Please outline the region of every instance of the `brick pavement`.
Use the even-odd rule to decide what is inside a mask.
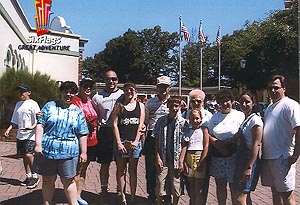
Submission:
[[[41,191],[42,182],[40,183],[36,189],[31,190],[21,186],[19,186],[19,182],[24,180],[24,171],[22,159],[15,156],[16,151],[15,142],[8,142],[0,141],[0,154],[4,171],[2,176],[0,178],[0,205],[40,205],[42,200]],[[99,193],[100,192],[99,165],[94,162],[90,164],[87,173],[87,177],[85,186],[85,190],[82,195],[91,205],[101,205]],[[145,205],[147,196],[146,189],[144,160],[143,156],[140,160],[138,168],[138,184],[137,188],[138,204]],[[258,185],[256,191],[252,193],[253,204],[256,205],[272,204],[271,197],[271,193],[269,188],[263,187],[259,184]],[[115,205],[118,204],[118,199],[116,193],[116,186],[115,173],[116,169],[114,163],[112,163],[110,175],[109,187],[110,189],[110,197],[111,205]],[[64,194],[60,180],[58,179],[56,183],[56,190],[54,200],[57,205],[67,205],[67,201]],[[217,204],[214,180],[212,178],[210,185],[207,205],[213,205]],[[296,198],[296,204],[300,204],[300,187],[299,183],[300,177],[300,172],[298,171],[297,175]],[[185,195],[181,197],[179,204],[184,205],[188,205],[188,196]],[[226,204],[230,205],[231,203],[229,199],[228,199]],[[300,170],[299,164],[297,169]],[[128,184],[126,189],[129,189]]]

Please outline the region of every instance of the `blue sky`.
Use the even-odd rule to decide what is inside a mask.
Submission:
[[[105,44],[110,40],[121,35],[129,29],[139,31],[147,28],[152,28],[157,25],[161,26],[163,31],[174,32],[179,31],[179,16],[182,15],[183,22],[190,32],[193,28],[197,35],[200,19],[203,21],[203,30],[206,36],[208,36],[209,42],[214,42],[216,37],[217,30],[219,25],[221,26],[221,35],[230,34],[235,30],[242,29],[246,20],[252,22],[255,20],[263,20],[267,15],[271,11],[284,9],[284,0],[187,0],[183,1],[173,0],[79,0],[52,0],[52,11],[51,20],[56,16],[62,16],[75,34],[78,34],[90,41],[85,45],[84,57],[91,56],[101,51],[105,48]],[[35,27],[33,15],[35,15],[33,0],[18,0],[31,25]]]

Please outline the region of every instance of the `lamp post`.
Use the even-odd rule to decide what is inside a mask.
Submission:
[[[243,69],[245,68],[246,64],[246,60],[242,59],[241,61],[240,59],[240,68]]]
[[[240,69],[245,69],[246,65],[246,61],[247,60],[243,59],[241,60],[240,61]],[[240,94],[243,90],[243,86],[240,82],[239,84],[239,92]]]

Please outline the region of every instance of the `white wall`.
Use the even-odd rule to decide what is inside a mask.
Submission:
[[[36,45],[36,49],[40,45],[51,45],[46,43],[28,43],[29,39],[34,37],[37,38],[35,29],[30,26],[17,0],[0,0],[0,75],[5,71],[6,67],[4,62],[6,58],[7,49],[10,47],[13,53],[17,53],[18,57],[22,56],[29,71],[34,73],[37,71],[50,75],[53,80],[60,81],[71,80],[77,82],[78,80],[78,73],[79,43],[80,36],[75,34],[71,34],[52,31],[48,34],[43,35],[43,37],[52,38],[59,38],[60,40],[59,46],[70,46],[70,49],[62,51],[60,50],[42,51],[40,50],[30,51],[22,49],[20,51],[19,46],[28,45]]]

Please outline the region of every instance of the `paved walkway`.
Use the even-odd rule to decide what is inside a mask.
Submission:
[[[3,169],[3,174],[0,178],[0,205],[40,205],[42,201],[41,187],[43,183],[40,183],[36,189],[31,190],[21,186],[19,186],[20,181],[24,181],[24,171],[22,159],[16,157],[15,154],[16,153],[15,142],[8,142],[0,141],[0,153]],[[100,190],[99,169],[99,164],[95,163],[91,163],[88,169],[86,182],[85,186],[85,190],[82,195],[91,205],[102,205],[99,194]],[[147,196],[146,189],[145,173],[144,158],[142,157],[139,162],[138,171],[138,185],[137,189],[138,203],[140,205],[145,205]],[[270,188],[263,187],[259,184],[255,192],[252,194],[253,204],[258,205],[263,205],[272,204]],[[116,169],[114,163],[112,163],[110,175],[109,187],[110,189],[110,197],[111,205],[118,205],[118,199],[116,193],[116,184],[115,175]],[[56,190],[54,200],[57,205],[67,205],[67,201],[64,194],[60,180],[58,179],[56,183]],[[217,203],[215,189],[215,184],[213,180],[211,180],[209,191],[208,201],[207,204],[212,205],[216,205]],[[296,204],[300,204],[300,166],[298,165],[296,196]],[[181,197],[179,204],[183,205],[187,205],[189,199],[187,195]],[[230,205],[231,203],[229,199],[228,199],[226,204]],[[128,184],[126,188],[129,188]]]

